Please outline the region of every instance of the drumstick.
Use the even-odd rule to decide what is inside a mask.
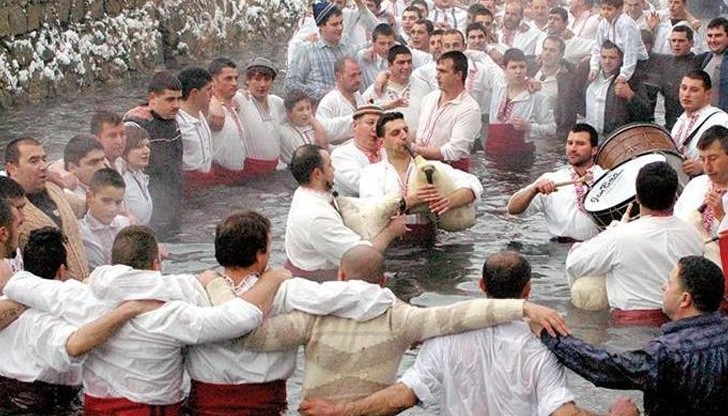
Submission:
[[[718,236],[716,236],[704,241],[704,243],[705,245],[719,241],[720,237]]]
[[[577,184],[580,183],[589,182],[593,179],[593,175],[590,173],[585,174],[585,175],[570,181],[565,181],[556,183],[553,185],[557,188],[564,186]]]
[[[630,202],[628,205],[626,210],[621,219],[621,222],[626,223],[630,222],[630,215],[634,202]]]

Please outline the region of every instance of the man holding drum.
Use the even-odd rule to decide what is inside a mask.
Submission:
[[[583,241],[595,236],[600,231],[583,207],[582,200],[590,184],[604,173],[602,168],[594,164],[594,157],[597,151],[598,134],[591,125],[578,123],[571,130],[567,138],[565,153],[569,165],[556,171],[544,174],[537,181],[514,194],[509,201],[507,208],[509,215],[532,215],[540,212],[544,214],[550,232],[556,241],[563,242]]]
[[[673,207],[678,186],[677,172],[666,162],[659,161],[650,163],[641,168],[636,178],[636,199],[640,206],[640,218],[630,222],[611,227],[591,240],[573,246],[566,259],[566,272],[571,281],[587,276],[597,276],[606,275],[606,288],[612,317],[617,324],[658,325],[667,322],[667,317],[661,312],[662,288],[670,271],[682,256],[703,255],[704,243],[695,229],[687,223],[673,215]]]
[[[671,135],[679,151],[684,155],[686,159],[683,165],[683,171],[690,176],[700,175],[703,171],[703,167],[699,160],[698,141],[706,130],[715,125],[728,125],[728,115],[721,109],[711,105],[711,92],[712,84],[709,74],[701,70],[692,70],[685,74],[680,84],[679,95],[680,102],[685,112],[678,119],[672,129]]]

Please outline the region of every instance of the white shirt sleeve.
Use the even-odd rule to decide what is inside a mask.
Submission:
[[[335,149],[331,154],[331,161],[334,168],[334,172],[336,188],[341,194],[348,196],[357,196],[359,191],[359,187],[361,171],[360,163],[352,153],[353,149],[349,148],[348,144]]]
[[[531,379],[536,381],[536,398],[538,402],[538,416],[550,416],[562,405],[575,400],[575,397],[567,387],[564,369],[558,362],[556,358],[551,352],[544,348],[543,350],[538,352],[543,356],[541,360],[534,360],[532,368],[529,369],[532,375]]]
[[[353,231],[345,226],[340,218],[334,218],[327,216],[318,216],[311,221],[311,229],[318,230],[316,234],[318,240],[316,243],[316,249],[320,255],[333,264],[338,264],[343,255],[352,247],[365,241]]]
[[[303,278],[293,278],[282,283],[273,302],[275,314],[286,313],[296,310],[316,315],[334,315],[360,321],[365,321],[380,315],[390,308],[397,299],[390,290],[359,280],[355,280],[343,282],[337,281],[318,283]]]
[[[263,316],[261,311],[255,306],[239,298],[236,298],[222,305],[211,307],[201,307],[178,301],[167,302],[164,306],[152,312],[138,316],[134,320],[144,321],[145,327],[149,328],[149,332],[163,334],[184,344],[191,345],[225,340],[240,337],[255,329],[262,322]]]
[[[566,271],[570,285],[577,279],[584,276],[604,275],[612,269],[617,252],[617,247],[616,242],[618,237],[617,232],[619,226],[605,230],[595,237],[583,243],[576,243],[568,254],[566,260]]]
[[[25,312],[23,318],[31,320],[28,324],[28,328],[32,328],[32,330],[23,331],[23,334],[26,339],[25,345],[33,350],[34,356],[48,368],[60,373],[69,371],[72,365],[82,362],[83,357],[75,358],[70,357],[67,352],[66,347],[67,339],[78,329],[74,326],[70,325],[59,319],[49,314],[31,309]]]
[[[420,401],[426,406],[430,406],[438,402],[441,396],[443,379],[442,362],[441,341],[436,338],[424,343],[418,354],[414,365],[407,370],[399,381],[404,384],[412,390]]]

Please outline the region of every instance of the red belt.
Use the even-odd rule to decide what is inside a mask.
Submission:
[[[250,383],[234,385],[205,383],[193,380],[189,397],[189,406],[190,414],[194,416],[270,416],[283,414],[287,408],[286,380],[278,380],[266,383]]]
[[[658,327],[670,321],[670,320],[660,309],[649,309],[629,310],[613,309],[610,313],[613,323],[617,326],[651,326]]]
[[[255,176],[265,173],[274,172],[278,164],[278,159],[269,160],[265,160],[250,158],[246,158],[244,164],[244,173],[246,177]]]
[[[56,385],[38,381],[30,383],[0,376],[0,414],[4,414],[4,411],[8,411],[12,414],[19,413],[43,413],[48,414],[56,407],[60,409],[67,410],[72,407],[72,403],[79,394],[81,387],[77,386]]]
[[[220,184],[214,171],[204,172],[193,170],[183,171],[184,181],[184,193],[188,196],[203,189],[206,189]]]
[[[448,162],[452,167],[460,170],[465,172],[469,172],[470,166],[470,157],[466,157],[461,159],[453,161]]]
[[[169,405],[151,405],[133,402],[125,398],[98,398],[84,394],[84,416],[182,416],[182,402]]]
[[[486,153],[500,155],[516,154],[520,155],[533,153],[535,150],[535,146],[533,142],[526,142],[524,138],[524,133],[515,130],[511,124],[489,124],[487,139],[485,143],[485,149]]]
[[[308,279],[316,282],[333,281],[338,279],[338,270],[333,269],[329,270],[322,269],[310,271],[301,269],[294,265],[292,263],[288,258],[283,266],[292,273],[294,277],[300,277]]]
[[[230,185],[238,183],[244,179],[244,175],[243,170],[232,170],[216,164],[213,164],[211,172],[214,174],[216,183],[226,185]]]

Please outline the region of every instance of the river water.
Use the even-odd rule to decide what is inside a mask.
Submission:
[[[638,348],[657,333],[656,328],[610,328],[607,312],[584,312],[571,307],[563,264],[570,246],[551,242],[542,216],[523,219],[509,216],[504,210],[509,196],[545,172],[565,163],[562,143],[548,143],[542,145],[535,163],[519,166],[503,166],[495,161],[486,160],[482,151],[475,152],[473,173],[479,177],[484,187],[484,193],[477,207],[477,225],[467,231],[459,233],[440,232],[433,247],[391,247],[386,254],[386,268],[391,275],[389,284],[397,294],[418,305],[432,306],[480,296],[477,283],[484,259],[490,254],[507,248],[520,250],[531,262],[533,270],[532,300],[554,308],[563,313],[574,334],[594,343],[618,350]],[[215,225],[232,211],[254,209],[269,217],[272,223],[273,241],[271,265],[281,265],[285,259],[283,240],[286,218],[296,182],[286,170],[263,178],[251,180],[241,186],[206,189],[183,202],[181,234],[166,242],[172,256],[164,265],[167,272],[191,272],[215,266],[213,239]],[[21,135],[30,135],[43,141],[46,151],[53,159],[61,157],[63,146],[75,134],[89,131],[90,116],[98,109],[111,109],[120,113],[145,100],[148,75],[134,75],[113,85],[102,85],[63,97],[9,110],[0,115],[0,143],[3,147],[10,140]],[[568,382],[576,397],[577,404],[593,411],[606,412],[613,399],[624,393],[597,388],[569,371]],[[299,401],[303,360],[299,360],[297,372],[289,381],[290,414],[294,414]],[[251,45],[284,67],[286,50],[279,45],[262,43]],[[434,415],[439,413],[436,408],[413,408],[404,415]],[[412,364],[416,351],[408,351],[399,372]],[[231,56],[243,66],[253,55],[249,52]],[[641,405],[642,395],[637,392],[625,392]],[[275,83],[275,91],[282,91],[283,71]]]

